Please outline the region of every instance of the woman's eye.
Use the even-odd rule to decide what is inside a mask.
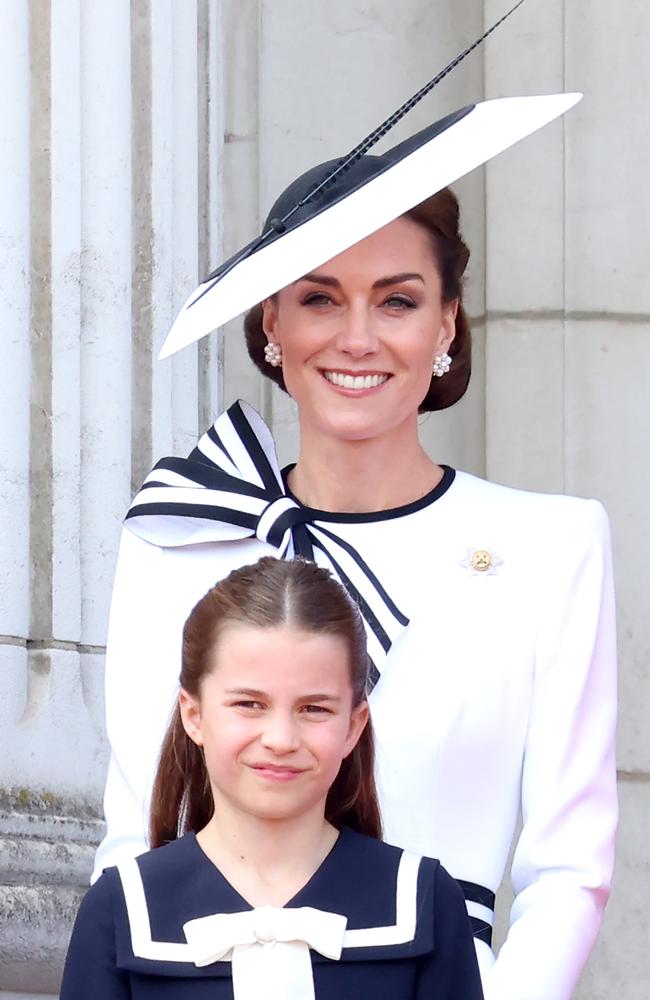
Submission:
[[[322,705],[312,704],[308,704],[303,707],[303,711],[304,711],[308,714],[331,714],[329,709]]]
[[[332,300],[328,294],[321,292],[314,292],[306,296],[303,300],[303,305],[312,305],[316,306],[323,305],[327,305],[331,304]]]
[[[386,299],[384,303],[391,308],[400,309],[411,309],[416,308],[416,303],[408,296],[400,294],[395,294]]]
[[[259,710],[263,708],[263,706],[260,702],[256,701],[247,700],[245,701],[238,701],[233,703],[233,707],[240,708],[246,710]]]

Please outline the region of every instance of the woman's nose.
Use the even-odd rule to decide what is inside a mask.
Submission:
[[[361,357],[377,350],[378,339],[375,333],[371,317],[365,307],[356,307],[348,310],[341,321],[341,326],[337,338],[337,349],[356,357]]]
[[[298,747],[300,742],[296,722],[290,713],[275,712],[267,715],[263,731],[261,735],[261,742],[264,747],[279,755],[295,751]]]

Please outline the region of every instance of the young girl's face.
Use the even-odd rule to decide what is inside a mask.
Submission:
[[[286,627],[263,628],[234,624],[223,629],[214,652],[212,670],[204,677],[198,699],[181,690],[180,696],[181,712],[187,733],[204,751],[217,813],[221,804],[262,819],[285,820],[316,810],[324,811],[327,793],[338,773],[342,760],[352,751],[369,717],[366,701],[353,709],[348,652],[344,640],[337,636],[304,632]]]

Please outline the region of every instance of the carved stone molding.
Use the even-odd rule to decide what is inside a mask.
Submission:
[[[25,989],[38,994],[52,994],[58,991],[68,940],[79,903],[87,887],[95,849],[104,828],[96,809],[87,803],[21,790],[0,793],[0,991],[17,991],[23,998]]]

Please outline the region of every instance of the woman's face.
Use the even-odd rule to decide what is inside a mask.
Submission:
[[[353,708],[347,645],[340,636],[309,633],[286,627],[262,628],[234,624],[223,629],[212,657],[212,668],[201,683],[200,699],[180,691],[181,714],[188,735],[203,748],[217,813],[223,808],[262,819],[277,820],[295,818],[316,810],[324,815],[326,797],[344,758],[352,751],[366,723],[368,710],[365,702]]]
[[[418,409],[430,386],[434,356],[447,350],[453,338],[457,301],[443,303],[441,281],[428,232],[409,217],[401,217],[263,302],[263,324],[268,339],[282,346],[284,384],[298,404],[302,428],[351,441],[382,436],[410,421],[415,428]]]

